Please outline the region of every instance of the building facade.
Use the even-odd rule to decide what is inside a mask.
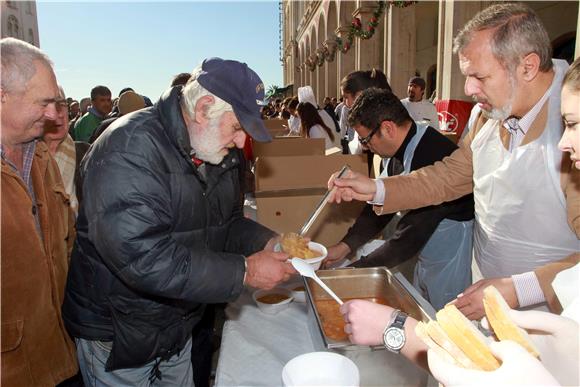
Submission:
[[[411,76],[418,75],[426,80],[426,98],[433,96],[444,125],[448,124],[451,130],[464,123],[464,119],[456,116],[460,110],[463,117],[470,109],[472,104],[463,92],[464,78],[459,69],[457,56],[452,53],[452,41],[458,30],[479,11],[496,2],[492,1],[452,1],[448,0],[407,2],[399,1],[385,1],[381,11],[381,2],[372,1],[309,0],[305,1],[283,0],[281,4],[283,84],[295,94],[299,86],[312,85],[319,103],[327,96],[340,97],[340,80],[349,73],[356,70],[380,69],[386,74],[394,93],[402,98],[406,96],[407,82]],[[554,48],[554,56],[572,61],[574,57],[580,55],[580,40],[578,34],[580,23],[579,1],[529,1],[525,2],[536,11],[545,24]],[[360,25],[359,34],[348,45],[348,37],[351,25]]]
[[[36,5],[35,1],[4,1],[0,1],[1,29],[1,38],[13,37],[27,42],[37,47],[40,47]]]

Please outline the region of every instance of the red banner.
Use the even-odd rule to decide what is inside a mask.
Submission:
[[[474,103],[468,101],[456,100],[436,100],[435,105],[438,113],[440,130],[445,131],[454,132],[457,134],[457,138],[459,139],[468,121],[472,107],[473,107]]]

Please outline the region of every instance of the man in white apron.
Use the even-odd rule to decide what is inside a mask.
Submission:
[[[457,307],[471,320],[483,317],[482,295],[484,287],[493,283],[512,307],[523,307],[543,304],[545,298],[533,270],[541,265],[562,259],[580,250],[580,229],[575,229],[572,220],[580,216],[577,203],[580,198],[580,186],[570,182],[578,177],[578,170],[569,170],[570,164],[562,165],[562,153],[556,147],[562,132],[560,113],[560,93],[562,78],[567,66],[563,61],[551,60],[550,42],[544,27],[534,11],[522,4],[501,3],[483,10],[468,23],[455,39],[455,51],[459,53],[460,69],[466,77],[465,93],[476,100],[488,121],[481,126],[481,119],[452,155],[436,165],[424,168],[409,175],[384,179],[379,184],[353,175],[330,184],[342,187],[330,201],[354,199],[363,200],[382,199],[383,206],[375,208],[379,214],[425,206],[451,200],[470,192],[474,192],[476,219],[474,233],[474,257],[484,278],[468,288],[456,302]]]
[[[471,284],[471,266],[473,219],[473,198],[471,194],[454,201],[402,214],[394,232],[383,245],[364,258],[351,265],[357,267],[393,266],[419,255],[415,268],[413,284],[436,309],[441,308]],[[385,177],[409,173],[426,165],[431,165],[452,153],[458,147],[426,123],[415,123],[406,109],[396,96],[389,91],[380,89],[367,89],[357,98],[349,117],[349,123],[358,132],[365,134],[366,138],[360,137],[365,148],[382,157],[385,167],[381,175]],[[329,246],[326,263],[340,260],[380,233],[395,214],[377,216],[372,210],[372,206],[366,206],[346,235],[337,245]]]

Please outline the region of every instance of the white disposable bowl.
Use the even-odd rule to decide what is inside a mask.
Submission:
[[[289,306],[293,299],[292,293],[290,290],[283,288],[274,288],[269,290],[258,290],[254,292],[252,296],[254,301],[258,307],[263,313],[270,314],[276,314],[285,309]],[[268,295],[281,295],[285,297],[285,299],[279,302],[274,304],[261,302],[257,299]]]
[[[298,282],[297,282],[287,285],[284,286],[291,291],[293,297],[295,302],[300,302],[304,303],[306,302],[306,298],[305,289],[301,290],[297,289],[300,287],[304,288],[305,287],[304,283],[302,281]]]
[[[290,360],[284,367],[282,371],[282,381],[284,386],[359,386],[360,380],[359,372],[358,368],[354,362],[345,356],[336,353],[328,352],[311,352],[296,357]]]
[[[312,241],[308,243],[309,249],[321,252],[321,255],[318,257],[307,259],[301,258],[312,266],[314,270],[318,270],[320,267],[322,262],[326,257],[328,253],[327,248],[323,245],[319,243],[313,242]],[[274,246],[274,251],[282,251],[280,244],[279,243]],[[293,256],[288,259],[294,258]]]

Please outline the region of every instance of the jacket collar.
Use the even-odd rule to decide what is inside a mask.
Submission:
[[[170,139],[175,142],[176,146],[185,157],[189,158],[192,150],[190,143],[189,135],[181,110],[182,86],[176,86],[165,91],[156,104],[156,108],[159,113],[161,122]]]
[[[397,151],[393,157],[394,158],[396,158],[403,166],[405,152],[408,145],[417,132],[417,127],[415,121],[412,121],[408,132],[404,140]]]

